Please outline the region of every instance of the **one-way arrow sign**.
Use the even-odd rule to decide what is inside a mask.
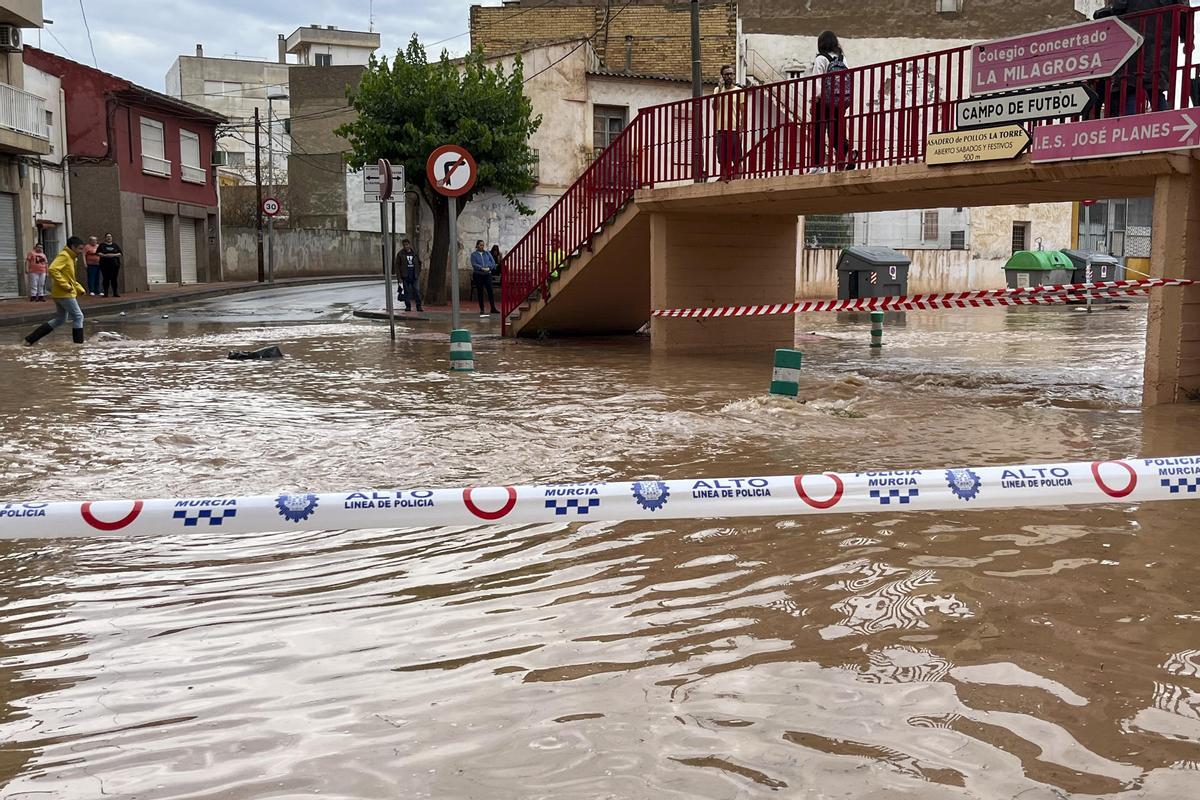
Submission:
[[[1200,147],[1200,107],[1057,125],[1042,126],[1037,130],[1031,160],[1036,163],[1129,155]]]
[[[1073,85],[1005,95],[995,95],[960,101],[957,108],[956,119],[958,129],[995,126],[1011,123],[1084,115],[1096,101],[1096,95],[1085,85]]]

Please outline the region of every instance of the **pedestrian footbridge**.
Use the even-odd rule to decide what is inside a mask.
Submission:
[[[853,84],[852,101],[834,125],[819,106],[820,77],[747,88],[733,101],[725,94],[644,109],[504,259],[504,326],[508,335],[633,333],[651,322],[652,348],[660,354],[782,346],[793,342],[793,318],[707,319],[650,318],[654,308],[775,304],[794,299],[799,216],[944,207],[967,207],[1154,196],[1153,270],[1158,277],[1200,279],[1200,159],[1200,133],[1184,130],[1181,150],[1039,163],[1028,154],[1009,159],[927,166],[925,146],[931,135],[955,130],[955,112],[970,83],[969,47],[842,72]],[[1200,287],[1162,289],[1152,296],[1148,334],[1145,394],[1147,404],[1181,401],[1200,389]],[[1105,102],[1089,118],[1149,111],[1149,98],[1158,97],[1156,108],[1188,109],[1194,72],[1190,49],[1154,48],[1134,57],[1123,70],[1091,87]],[[1131,27],[1163,36],[1192,31],[1194,11],[1179,6],[1131,20]],[[716,163],[714,119],[739,119],[739,157],[731,169]],[[1077,118],[1029,120],[1023,124],[1035,140],[1056,125],[1081,121]]]

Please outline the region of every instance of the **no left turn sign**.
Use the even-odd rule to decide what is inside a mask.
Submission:
[[[457,197],[467,194],[473,187],[477,177],[477,166],[471,155],[463,148],[456,145],[446,145],[438,148],[430,154],[427,164],[427,177],[433,189],[444,196]]]

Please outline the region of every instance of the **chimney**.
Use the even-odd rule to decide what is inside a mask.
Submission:
[[[195,54],[197,58],[202,58],[204,55],[203,48],[202,44],[196,44],[195,49]]]
[[[625,35],[625,64],[624,69],[626,73],[632,73],[633,44],[633,35]]]
[[[286,63],[287,48],[286,39],[283,34],[278,34],[278,63],[282,64]]]

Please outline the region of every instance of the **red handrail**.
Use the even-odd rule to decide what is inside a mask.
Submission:
[[[969,46],[853,68],[833,76],[816,76],[744,88],[734,101],[728,93],[645,107],[552,206],[502,260],[502,321],[537,292],[547,297],[557,268],[584,248],[640,188],[719,177],[736,180],[797,174],[806,170],[879,167],[924,161],[927,135],[953,129],[956,103],[969,96]],[[1155,46],[1145,46],[1111,79],[1093,82],[1107,115],[1187,106],[1196,74],[1193,58],[1195,10],[1180,5],[1123,18]],[[819,100],[823,87],[835,87],[834,81],[846,81],[850,88],[846,106],[834,110]],[[736,139],[733,143],[717,129],[718,121],[735,119]],[[717,145],[736,158],[722,177]],[[693,159],[693,131],[699,129],[700,158]],[[1068,121],[1063,117],[1030,124],[1031,133],[1037,125]]]

